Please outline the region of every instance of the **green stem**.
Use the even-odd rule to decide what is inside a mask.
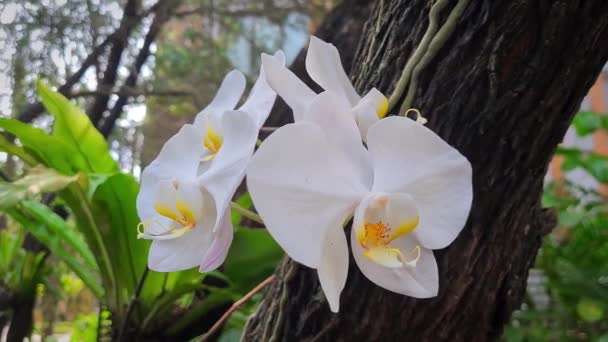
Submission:
[[[124,317],[121,326],[118,341],[123,341],[124,335],[127,329],[130,316],[136,304],[146,279],[150,269],[146,266],[139,280],[135,290],[131,299],[129,303]]]
[[[231,202],[231,208],[243,216],[253,221],[263,225],[264,224],[263,220],[259,215],[254,212],[247,209],[241,206],[235,202]]]

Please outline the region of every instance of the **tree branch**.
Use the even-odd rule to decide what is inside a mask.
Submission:
[[[177,8],[181,0],[159,0],[158,3],[156,14],[144,39],[144,43],[137,56],[129,74],[124,84],[119,92],[123,93],[126,89],[133,88],[136,84],[142,67],[150,55],[150,48],[165,22],[170,19],[173,8]],[[118,98],[118,99],[111,110],[109,115],[98,126],[101,133],[106,137],[110,134],[116,121],[122,113],[123,109],[127,102],[129,97],[124,94]]]

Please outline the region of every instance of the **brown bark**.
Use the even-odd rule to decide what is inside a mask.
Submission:
[[[483,0],[470,2],[457,24],[455,32],[420,76],[413,103],[429,120],[427,125],[471,160],[474,171],[474,203],[467,225],[454,243],[446,249],[435,252],[440,272],[440,291],[436,298],[420,300],[391,293],[373,284],[362,275],[352,260],[346,287],[341,296],[341,311],[336,316],[330,312],[318,283],[316,272],[287,259],[276,272],[278,280],[270,286],[258,311],[251,319],[244,336],[245,341],[485,341],[499,338],[511,312],[520,305],[525,289],[528,270],[532,265],[543,236],[554,226],[554,215],[540,207],[543,178],[553,151],[562,138],[576,110],[608,57],[608,1]],[[394,86],[406,61],[426,28],[430,0],[383,0],[376,5],[366,26],[365,34],[357,55],[353,74],[358,90],[366,90],[374,86],[388,94]],[[442,17],[456,4],[455,0],[451,2]]]

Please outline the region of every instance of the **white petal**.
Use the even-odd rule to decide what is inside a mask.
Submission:
[[[198,266],[205,255],[212,241],[213,235],[209,230],[204,229],[198,224],[193,230],[176,239],[164,240],[157,240],[153,241],[149,251],[148,264],[149,268],[155,271],[162,272],[171,272],[189,269]]]
[[[351,173],[355,173],[367,189],[371,188],[373,176],[369,154],[363,144],[349,104],[344,98],[331,92],[327,91],[316,96],[305,113],[302,120],[315,123],[324,131],[329,145],[336,146],[343,159]]]
[[[322,260],[318,270],[319,280],[332,312],[339,312],[339,307],[340,295],[345,285],[347,277],[349,260],[347,242],[345,233],[342,227],[337,227],[328,231],[324,242]]]
[[[352,230],[351,237],[351,244],[355,261],[364,275],[370,280],[376,284],[390,291],[418,298],[426,298],[433,297],[437,295],[439,285],[437,264],[431,250],[421,248],[421,255],[415,267],[405,266],[398,268],[391,268],[382,266],[363,255],[365,251],[357,241],[355,234],[355,230]],[[408,251],[413,249],[418,243],[413,237],[407,236],[398,240],[397,246],[403,251]]]
[[[273,237],[294,260],[310,267],[317,268],[321,263],[323,242],[329,229],[339,229],[351,213],[366,190],[357,175],[351,172],[343,158],[329,142],[323,131],[317,126],[311,123],[303,122],[284,126],[269,136],[260,147],[252,159],[247,171],[247,184],[256,208],[264,220],[266,227]]]
[[[262,65],[265,70],[267,82],[275,91],[289,106],[292,110],[296,122],[300,120],[304,112],[316,94],[303,82],[284,65],[279,58],[262,53]]]
[[[219,227],[215,235],[215,237],[211,245],[207,251],[200,265],[199,270],[201,272],[209,272],[219,267],[224,261],[226,257],[233,239],[233,227],[232,227],[230,211],[228,209],[220,222]]]
[[[361,135],[364,141],[366,141],[368,129],[381,118],[385,117],[388,111],[388,99],[380,92],[376,88],[372,88],[353,108]]]
[[[260,72],[258,78],[251,91],[248,98],[245,102],[239,109],[239,110],[247,113],[255,118],[258,127],[262,126],[268,117],[276,98],[276,94],[275,92],[266,81],[266,77],[263,65],[260,68]],[[275,52],[274,58],[277,59],[283,67],[285,62],[285,57],[282,51]]]
[[[185,183],[183,182],[178,184],[176,199],[178,200],[178,205],[180,201],[187,206],[187,209],[191,211],[196,221],[197,222],[204,218],[204,211],[203,194],[198,186],[196,182],[189,182]]]
[[[190,180],[195,179],[200,159],[200,150],[192,147],[201,145],[201,138],[197,129],[192,125],[184,125],[180,131],[166,142],[156,159],[151,162],[143,171],[141,177],[141,184],[136,203],[139,216],[142,221],[150,220],[158,216],[153,206],[159,182],[163,181],[171,181],[176,179],[185,180]]]
[[[222,131],[223,141],[222,146],[208,168],[203,173],[199,175],[199,182],[211,195],[215,201],[216,211],[216,221],[214,231],[218,229],[219,222],[227,209],[236,190],[244,177],[245,171],[254,149],[258,134],[258,127],[252,118],[244,112],[236,111],[228,111],[222,117]]]
[[[199,122],[204,116],[212,113],[219,114],[229,110],[234,110],[244,91],[246,86],[246,80],[244,75],[238,70],[233,70],[225,76],[213,100],[197,115],[194,121],[195,126],[199,126]]]
[[[414,199],[420,215],[420,222],[414,233],[424,247],[432,249],[444,248],[456,238],[466,222],[472,202],[472,169],[468,160],[429,129],[407,118],[401,117],[389,117],[379,121],[369,129],[367,144],[372,157],[374,172],[374,191],[385,192],[398,192],[408,194]]]
[[[334,45],[323,41],[314,36],[311,36],[306,58],[306,69],[311,78],[324,89],[337,93],[345,97],[349,101],[351,106],[357,104],[361,98],[357,93],[345,72],[341,62],[339,53]]]

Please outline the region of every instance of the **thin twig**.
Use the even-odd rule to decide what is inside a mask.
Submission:
[[[231,202],[231,208],[243,216],[253,221],[263,225],[264,223],[263,219],[257,214],[256,213],[245,208],[235,202]]]
[[[128,321],[131,314],[136,304],[150,269],[146,266],[139,280],[134,293],[128,305],[120,330],[118,341],[123,341],[124,335],[126,331],[128,325]]]
[[[267,285],[274,280],[275,276],[271,275],[259,284],[253,289],[232,305],[220,318],[208,331],[206,334],[204,334],[198,342],[204,342],[209,340],[222,326],[232,313],[238,309],[242,305],[247,301],[254,295],[262,290]]]

